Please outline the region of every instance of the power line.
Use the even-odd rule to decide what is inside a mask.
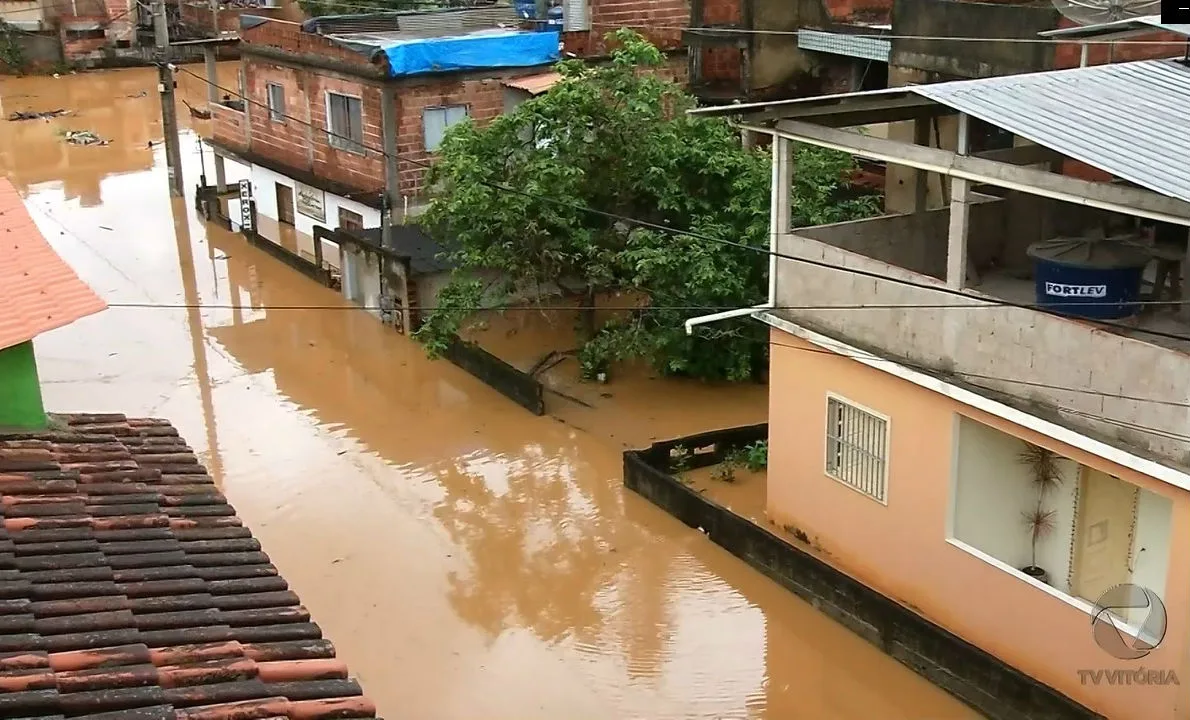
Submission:
[[[1046,306],[975,295],[943,285],[936,285],[900,278],[858,268],[845,267],[822,261],[799,257],[778,251],[648,221],[544,196],[488,181],[480,181],[481,185],[496,190],[536,200],[671,235],[684,237],[763,254],[802,264],[962,298],[968,302],[981,303],[992,306],[1017,308],[1070,318]],[[312,122],[284,113],[270,110],[288,120],[349,142],[381,157],[403,160],[426,170],[433,166],[429,163],[397,153],[391,155],[381,148],[375,148],[326,128],[320,128]],[[1181,334],[1134,326],[1124,323],[1105,320],[1094,320],[1097,325],[1168,339],[1190,342],[1190,335]],[[268,104],[226,88],[182,66],[176,69],[213,86],[227,95],[233,95],[252,105],[268,109]],[[327,77],[319,73],[312,73],[320,77]]]

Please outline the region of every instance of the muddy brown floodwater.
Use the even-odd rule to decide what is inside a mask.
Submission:
[[[37,340],[48,406],[57,411],[119,412],[169,417],[183,432],[387,717],[444,720],[755,718],[884,719],[976,717],[967,708],[621,486],[621,449],[693,431],[760,421],[765,415],[765,389],[701,387],[632,377],[610,384],[593,409],[569,403],[554,416],[534,418],[446,362],[429,362],[412,343],[232,234],[204,225],[186,201],[168,199],[160,130],[154,71],[137,69],[51,78],[6,79],[0,86],[1,112],[66,108],[79,113],[50,121],[0,122],[0,161],[52,243],[113,308]],[[192,189],[200,174],[200,121],[181,138],[186,185]],[[71,147],[58,134],[64,129],[90,130],[112,142],[102,147]],[[181,75],[179,93],[197,105],[206,97],[200,81]],[[269,309],[299,303],[328,309]]]

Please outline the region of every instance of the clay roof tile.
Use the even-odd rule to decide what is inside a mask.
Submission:
[[[0,717],[73,717],[88,720],[321,720],[325,718],[374,718],[376,712],[318,627],[188,447],[166,420],[132,420],[114,415],[65,415],[66,430],[0,436]]]

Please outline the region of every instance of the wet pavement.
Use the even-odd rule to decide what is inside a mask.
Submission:
[[[1,112],[77,108],[75,116],[0,124],[0,161],[55,248],[114,307],[36,340],[47,405],[55,411],[117,412],[170,418],[186,437],[387,718],[526,720],[534,718],[807,718],[822,719],[973,718],[974,713],[683,525],[621,487],[621,450],[660,438],[764,420],[763,387],[722,388],[653,381],[638,373],[601,388],[593,408],[548,398],[554,414],[536,419],[452,365],[428,361],[414,344],[229,232],[206,226],[185,201],[168,198],[161,136],[154,70],[129,70],[49,79],[7,79],[0,83]],[[192,188],[201,173],[197,122],[181,139],[186,186]],[[70,146],[59,134],[64,130],[88,130],[112,142],[104,146]],[[206,97],[200,81],[182,74],[178,92],[198,107]],[[233,84],[234,66],[220,69]]]

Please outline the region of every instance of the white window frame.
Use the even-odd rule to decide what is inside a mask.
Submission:
[[[273,122],[283,123],[287,120],[287,115],[285,105],[285,87],[279,83],[266,82],[266,93],[267,105],[269,113],[269,120]],[[279,108],[274,101],[274,87],[280,94],[280,100],[281,102]]]
[[[422,112],[423,128],[423,146],[426,151],[432,153],[437,151],[441,144],[442,139],[431,149],[426,130],[427,125],[426,118],[428,113],[436,111],[441,111],[444,116],[444,121],[443,140],[445,135],[453,125],[470,118],[470,108],[468,104],[464,103],[447,104],[430,106],[425,107]],[[462,108],[464,114],[462,119],[449,124],[445,123],[447,113],[453,108]]]
[[[361,96],[352,94],[327,90],[324,99],[326,118],[326,129],[328,144],[334,149],[359,155],[366,155],[366,149],[364,145],[364,120],[363,101]],[[331,107],[331,96],[336,96],[355,100],[359,102],[360,108],[360,140],[358,144],[353,140],[348,139],[340,133],[338,128],[333,127],[333,117]]]
[[[840,395],[828,392],[826,396],[824,422],[823,471],[826,476],[864,497],[886,506],[888,505],[891,426],[891,420],[888,416]],[[882,439],[883,455],[880,459],[881,464],[879,480],[881,492],[879,496],[870,493],[831,470],[831,403],[838,403],[868,415],[883,423],[883,435]]]

